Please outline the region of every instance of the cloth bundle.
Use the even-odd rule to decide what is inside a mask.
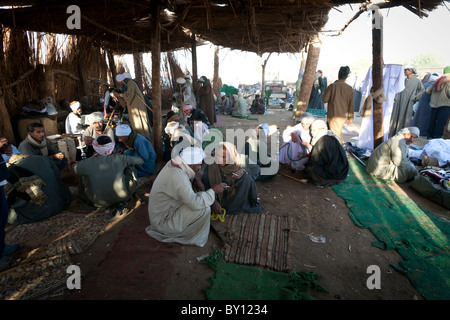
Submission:
[[[387,100],[387,99],[384,94],[384,91],[383,86],[376,91],[368,95],[364,101],[361,111],[361,117],[367,117],[371,115],[371,111],[372,101],[374,100],[378,103],[382,104],[383,102]]]
[[[47,195],[44,193],[43,188],[47,185],[42,179],[25,169],[13,166],[9,166],[8,170],[10,173],[10,178],[8,178],[8,182],[5,187],[5,192],[8,197],[9,202],[11,202],[11,198],[19,197],[29,201],[34,204],[38,206],[42,206],[47,199]]]
[[[442,186],[445,190],[449,190],[450,192],[450,173],[448,174],[436,171],[431,169],[426,169],[426,168],[420,171],[421,175],[426,177],[430,179],[429,180],[435,184]]]

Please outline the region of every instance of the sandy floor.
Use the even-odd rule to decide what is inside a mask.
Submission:
[[[343,200],[330,188],[320,189],[310,184],[306,184],[278,175],[274,182],[258,183],[258,189],[263,213],[270,215],[290,216],[293,220],[293,227],[290,233],[289,264],[290,270],[316,272],[323,277],[318,281],[329,293],[311,292],[316,298],[329,300],[342,299],[348,300],[389,299],[423,299],[406,277],[393,269],[389,264],[396,264],[402,259],[395,250],[381,250],[371,245],[376,240],[373,234],[367,229],[358,228],[351,220],[348,215],[349,210]],[[192,300],[206,299],[202,291],[211,284],[207,281],[213,274],[212,270],[197,261],[197,258],[213,252],[217,248],[221,248],[222,244],[215,235],[211,233],[207,244],[204,248],[174,244],[181,247],[175,263],[172,276],[166,284],[166,291],[159,299]],[[132,214],[124,218],[97,240],[88,251],[73,257],[74,261],[80,264],[89,278],[89,270],[99,265],[108,251],[112,249],[121,228],[127,223],[131,223],[133,218]],[[230,116],[219,116],[225,128],[241,128],[245,130],[254,128],[260,123],[276,124],[281,132],[289,125],[293,125],[292,113],[281,109],[270,109],[266,116],[258,115],[258,121],[234,118]],[[429,210],[440,216],[450,219],[450,214],[448,210],[429,201],[416,193],[406,185],[397,187],[399,192],[404,192],[425,209]],[[381,270],[381,290],[368,290],[366,283],[369,276],[366,269],[371,265],[378,265]],[[354,142],[360,128],[361,118],[356,118],[352,125],[348,127],[344,140]],[[214,226],[223,235],[227,235],[226,224],[214,221]],[[309,235],[325,237],[326,243],[314,243]],[[282,172],[301,179],[301,173],[293,173],[283,167]],[[144,196],[146,187],[145,182],[140,193]],[[418,145],[427,142],[419,140]],[[65,298],[66,293],[58,298]]]

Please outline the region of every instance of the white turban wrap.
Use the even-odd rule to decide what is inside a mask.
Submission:
[[[118,74],[116,77],[116,81],[119,82],[125,80],[125,78],[124,74]]]
[[[130,126],[126,124],[121,124],[123,125],[118,125],[116,128],[116,136],[120,137],[129,136],[132,131],[131,127]]]
[[[201,164],[203,160],[204,156],[203,150],[201,148],[195,147],[187,147],[189,148],[184,148],[181,153],[180,156],[188,165]]]
[[[102,112],[92,112],[88,117],[88,121],[90,125],[95,123],[98,122],[103,122],[104,117]]]
[[[103,135],[99,135],[93,142],[92,145],[96,153],[103,156],[109,155],[113,152],[115,145],[115,141],[112,139],[107,135],[101,134]],[[111,142],[104,145],[100,145],[98,142],[98,138],[103,137],[108,137]]]
[[[124,72],[123,75],[125,79],[132,79],[132,77],[130,73],[128,72]]]
[[[327,125],[325,121],[318,119],[316,120],[311,124],[312,128],[321,129],[327,129]]]
[[[303,114],[302,112],[301,119],[301,123],[307,124],[311,124],[313,123],[315,119],[313,115],[311,113],[305,112]]]
[[[81,108],[81,104],[77,101],[73,101],[70,103],[70,107],[72,111],[76,111],[77,109]]]
[[[187,81],[183,78],[180,77],[176,79],[176,82],[179,84],[185,84],[186,82]]]
[[[181,125],[177,122],[173,121],[168,123],[167,124],[165,128],[165,133],[173,135],[176,129],[178,129],[180,126]]]
[[[402,129],[398,132],[402,134],[406,134],[408,133],[416,135],[418,138],[420,135],[420,130],[416,127],[407,127]]]
[[[260,124],[259,127],[264,130],[266,136],[269,136],[270,135],[270,131],[269,126],[267,123],[262,123],[264,124]]]
[[[440,76],[436,73],[434,73],[430,75],[429,81],[433,81],[432,82],[436,81],[439,77]]]

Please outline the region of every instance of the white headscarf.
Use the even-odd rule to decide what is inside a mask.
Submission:
[[[130,126],[126,124],[121,124],[123,125],[118,125],[116,128],[116,134],[118,137],[129,136],[132,131],[132,130]]]
[[[305,112],[303,114],[302,112],[301,119],[301,123],[308,124],[312,124],[315,120],[314,116],[311,113]]]
[[[203,160],[204,156],[204,153],[202,149],[197,147],[187,147],[189,148],[184,148],[180,154],[180,156],[188,165],[201,164]]]
[[[125,78],[124,74],[118,74],[116,77],[116,81],[119,82],[120,82],[124,80],[125,80]]]
[[[164,130],[165,130],[165,133],[173,135],[175,132],[180,126],[181,125],[177,122],[173,121],[169,122],[168,122]]]
[[[91,124],[98,122],[103,122],[104,117],[102,112],[92,112],[88,117],[88,121],[89,125],[93,125]]]
[[[115,145],[115,141],[112,139],[107,135],[101,134],[103,135],[99,135],[92,143],[92,145],[96,153],[102,156],[106,156],[111,154],[113,152]],[[100,145],[98,142],[98,139],[103,136],[104,136],[108,137],[111,141],[111,142],[104,145]]]
[[[420,132],[419,128],[415,127],[406,127],[402,129],[398,132],[402,134],[406,134],[408,133],[416,135],[418,137],[420,136]]]
[[[70,107],[72,111],[76,111],[77,109],[81,108],[81,104],[77,101],[73,101],[70,103]]]

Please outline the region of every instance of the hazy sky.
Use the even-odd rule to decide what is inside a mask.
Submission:
[[[413,57],[423,54],[434,54],[443,58],[446,65],[450,65],[450,43],[448,39],[448,23],[450,19],[450,4],[446,7],[442,5],[436,10],[430,13],[428,18],[421,18],[402,7],[381,10],[384,22],[383,42],[383,53],[385,63],[401,63],[404,59]],[[351,66],[355,62],[361,60],[372,61],[372,53],[371,16],[367,13],[362,14],[359,18],[351,23],[341,36],[330,36],[337,33],[358,10],[358,5],[353,5],[353,11],[349,4],[330,11],[329,18],[324,30],[337,32],[325,32],[321,38],[322,42],[318,68],[331,78],[336,78],[339,67],[345,65]],[[220,48],[219,61],[219,74],[223,83],[237,86],[240,83],[251,84],[261,82],[261,58],[253,53],[239,51]],[[287,82],[295,82],[297,78],[300,64],[300,54],[278,54],[274,53],[270,56],[266,69],[266,80],[278,79]],[[209,78],[213,78],[214,45],[205,45],[197,48],[198,76],[204,75]],[[184,50],[177,53],[177,58],[182,68],[191,71],[192,67],[190,52]]]

